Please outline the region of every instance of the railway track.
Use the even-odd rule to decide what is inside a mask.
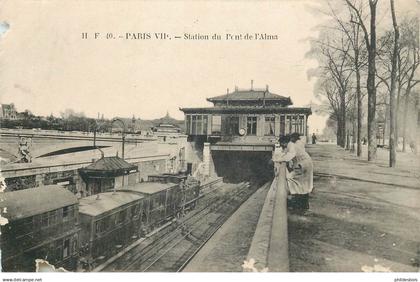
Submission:
[[[248,183],[241,183],[232,187],[232,184],[226,184],[204,191],[205,197],[202,198],[194,210],[190,212],[183,218],[174,222],[167,228],[160,232],[159,236],[141,244],[129,251],[116,261],[103,269],[101,271],[130,271],[151,272],[155,271],[174,272],[181,271],[210,238],[235,211],[245,201],[258,189],[257,185],[251,185]],[[225,189],[231,189],[227,192],[223,191]]]
[[[146,236],[145,240],[135,247],[127,251],[122,257],[97,271],[118,271],[127,269],[134,262],[142,257],[154,252],[154,249],[162,248],[165,237],[168,240],[176,234],[181,232],[184,224],[204,209],[206,205],[217,199],[219,189],[223,188],[219,184],[214,187],[202,190],[203,194],[199,198],[206,196],[205,199],[200,200],[199,204],[196,208],[188,213],[180,220],[169,222],[165,227],[158,231],[154,231]],[[156,232],[158,234],[151,235]]]

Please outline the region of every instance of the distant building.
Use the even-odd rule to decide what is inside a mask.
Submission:
[[[170,124],[159,124],[159,125],[152,128],[152,131],[159,134],[160,133],[180,133],[181,131],[182,130],[178,127],[174,125]]]
[[[15,107],[13,103],[9,104],[1,104],[0,114],[0,118],[5,119],[11,120],[15,120],[18,119],[18,114]]]

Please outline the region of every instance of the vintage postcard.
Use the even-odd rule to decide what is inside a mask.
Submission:
[[[109,273],[104,279],[136,278],[141,272],[225,273],[238,272],[281,273],[271,278],[301,281],[322,277],[323,281],[366,279],[370,281],[418,281],[420,268],[420,75],[419,21],[420,2],[415,0],[284,0],[274,1],[234,0],[229,1],[43,0],[2,0],[0,4],[0,171],[1,275],[4,281],[48,281],[52,279],[87,279],[87,273]],[[48,277],[39,272],[67,272]],[[370,272],[389,272],[385,274],[359,276]],[[346,276],[321,276],[330,272]],[[310,276],[301,276],[306,272],[317,273]]]

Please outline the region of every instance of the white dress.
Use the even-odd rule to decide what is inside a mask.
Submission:
[[[306,194],[311,192],[313,188],[313,165],[312,160],[308,153],[305,150],[304,144],[300,139],[295,143],[289,142],[284,152],[282,152],[279,150],[275,150],[273,154],[273,162],[287,162],[292,161],[295,169],[294,171],[290,173],[288,171],[286,176],[288,189],[291,194]]]

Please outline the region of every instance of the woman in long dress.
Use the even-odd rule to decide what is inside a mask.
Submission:
[[[287,167],[294,168],[286,174],[287,181],[287,189],[290,194],[294,195],[297,209],[303,212],[309,209],[309,194],[313,189],[313,165],[312,160],[308,153],[305,150],[305,146],[304,141],[300,140],[300,136],[297,132],[290,135],[290,141],[288,141],[287,146],[283,152],[275,152],[273,155],[273,162],[290,162],[293,164]]]

